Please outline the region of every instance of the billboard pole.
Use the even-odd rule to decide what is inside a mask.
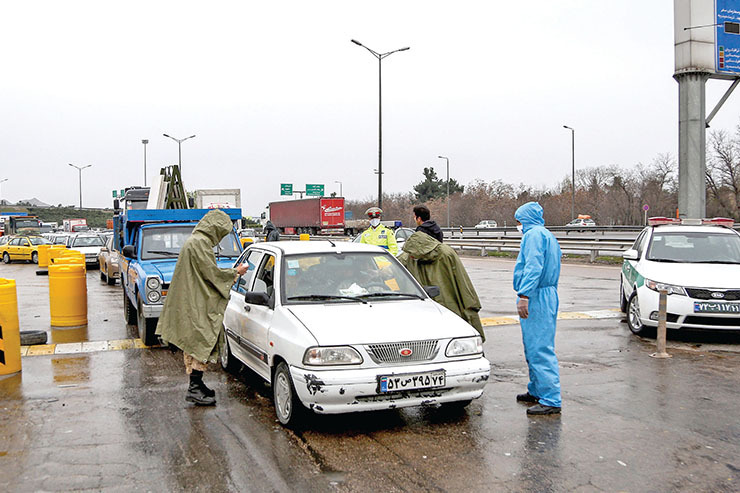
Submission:
[[[691,72],[675,75],[679,85],[679,189],[678,205],[680,217],[701,218],[706,216],[706,100],[706,84],[709,74],[698,72]]]

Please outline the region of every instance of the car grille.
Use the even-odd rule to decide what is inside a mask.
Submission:
[[[740,290],[714,290],[694,288],[686,288],[687,293],[691,298],[704,300],[727,301],[735,301],[740,300]],[[725,297],[717,298],[713,297],[711,293],[723,293]]]
[[[407,363],[432,360],[436,357],[439,349],[439,340],[426,340],[424,341],[415,341],[392,343],[371,344],[364,347],[374,362],[379,364],[386,363]],[[409,349],[413,352],[408,356],[401,356],[400,351],[404,349]]]
[[[687,316],[683,323],[687,324],[703,326],[728,327],[731,327],[740,329],[740,317],[730,318],[732,317],[719,317],[697,316]]]

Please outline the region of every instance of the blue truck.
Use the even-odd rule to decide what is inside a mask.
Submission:
[[[125,209],[114,216],[114,246],[120,253],[120,276],[123,294],[124,316],[127,324],[137,326],[140,338],[145,345],[149,346],[157,344],[156,326],[163,307],[176,265],[180,249],[191,234],[197,223],[210,209]],[[235,230],[221,241],[214,249],[218,266],[231,268],[243,249]],[[241,209],[222,209],[234,221],[241,220]]]

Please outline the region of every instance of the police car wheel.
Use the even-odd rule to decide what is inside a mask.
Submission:
[[[624,295],[623,282],[623,281],[620,276],[620,287],[619,291],[620,301],[620,309],[622,313],[627,313],[627,311],[628,301]]]
[[[628,302],[627,313],[627,322],[628,326],[633,333],[637,335],[645,336],[652,332],[652,328],[644,325],[639,317],[641,316],[639,304],[636,290],[634,291],[630,297]]]

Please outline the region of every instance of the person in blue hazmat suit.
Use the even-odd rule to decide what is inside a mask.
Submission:
[[[515,218],[520,224],[516,227],[523,233],[520,250],[514,269],[513,285],[518,297],[517,306],[521,326],[525,356],[529,370],[528,393],[517,395],[516,401],[536,404],[526,410],[528,415],[560,414],[561,410],[561,397],[558,361],[555,352],[554,343],[559,302],[557,289],[560,271],[561,250],[556,238],[544,227],[543,208],[536,202],[529,202],[516,209]]]

